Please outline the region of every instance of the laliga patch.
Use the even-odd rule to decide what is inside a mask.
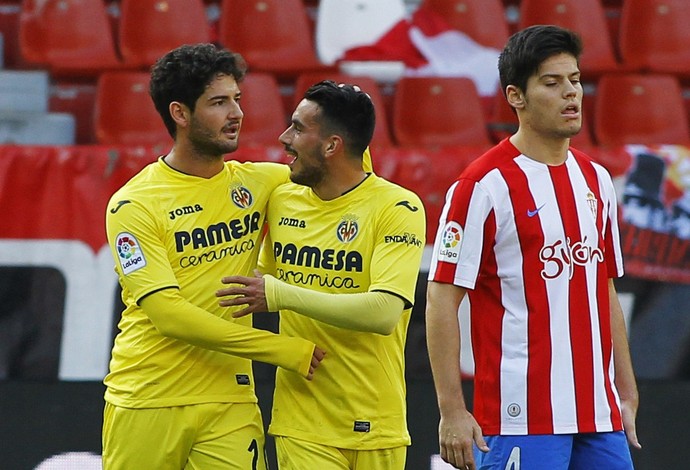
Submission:
[[[115,242],[119,261],[124,275],[126,275],[146,266],[146,261],[142,250],[138,242],[134,236],[128,233],[120,233],[117,237]]]
[[[462,245],[463,237],[463,229],[457,222],[448,222],[445,227],[440,242],[440,246],[438,254],[438,260],[456,264],[458,263],[460,249]]]

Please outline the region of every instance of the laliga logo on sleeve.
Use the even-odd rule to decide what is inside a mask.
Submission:
[[[116,242],[116,246],[118,257],[124,275],[126,275],[146,266],[146,261],[143,252],[140,247],[138,242],[134,236],[128,233],[122,233],[117,236]]]
[[[457,222],[448,222],[445,227],[441,237],[438,255],[438,260],[458,264],[459,252],[462,245],[463,233],[462,227]]]

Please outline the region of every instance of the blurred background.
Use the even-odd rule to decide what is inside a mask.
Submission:
[[[286,161],[277,140],[306,87],[325,78],[354,83],[369,93],[377,108],[377,126],[372,147],[374,170],[379,174],[420,194],[428,215],[427,247],[407,342],[408,420],[413,442],[408,454],[409,470],[442,469],[436,455],[438,415],[426,351],[424,321],[426,270],[446,189],[470,161],[516,130],[517,120],[505,102],[497,79],[496,60],[510,33],[533,24],[557,24],[580,32],[585,48],[580,64],[585,92],[583,130],[570,142],[611,171],[618,193],[626,275],[617,282],[629,329],[631,351],[641,394],[638,428],[643,450],[632,452],[637,469],[686,469],[690,460],[690,404],[690,27],[690,2],[681,0],[0,0],[0,453],[2,469],[99,469],[104,377],[120,311],[119,289],[105,238],[103,211],[111,194],[141,168],[169,150],[172,144],[148,96],[148,70],[158,56],[183,43],[214,42],[243,54],[250,70],[242,85],[244,118],[239,150],[228,157],[245,161]],[[257,389],[266,418],[269,414],[273,382],[272,367],[256,364]],[[467,392],[471,394],[473,369],[470,341],[463,341],[462,364]],[[276,320],[257,317],[258,327],[276,330]],[[269,459],[275,458],[269,439]]]

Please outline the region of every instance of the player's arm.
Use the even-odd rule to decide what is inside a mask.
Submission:
[[[312,342],[300,338],[284,336],[242,325],[220,318],[196,306],[184,299],[176,288],[168,288],[149,294],[139,301],[140,306],[161,335],[177,339],[200,347],[250,359],[269,363],[298,373],[308,378],[313,374],[314,368],[313,359],[321,353]]]
[[[629,444],[637,448],[641,448],[636,432],[636,426],[635,422],[639,401],[639,397],[630,354],[624,317],[613,280],[609,279],[608,289],[611,312],[611,330],[612,334],[615,375],[615,383],[620,395],[624,428]]]
[[[466,293],[464,288],[450,284],[431,281],[427,285],[426,306],[426,330],[428,351],[440,415],[439,432],[440,453],[443,460],[459,468],[475,469],[472,448],[474,443],[484,452],[489,450],[484,440],[479,425],[467,409],[462,390],[460,363],[460,327],[458,317],[458,308]]]
[[[234,285],[220,290],[215,294],[222,299],[218,302],[223,307],[242,305],[248,306],[234,313],[233,317],[240,317],[255,312],[269,312],[287,309],[334,326],[358,331],[375,333],[386,335],[392,333],[401,316],[405,306],[404,300],[396,295],[387,292],[375,291],[347,294],[327,293],[315,291],[283,282],[270,275],[261,276],[258,272],[256,277],[232,276],[223,278],[222,283]],[[369,312],[364,314],[358,312]]]

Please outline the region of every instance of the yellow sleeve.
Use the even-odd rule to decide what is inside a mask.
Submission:
[[[144,297],[140,302],[140,306],[161,335],[174,338],[204,348],[248,359],[269,363],[298,373],[307,377],[315,345],[311,342],[301,338],[278,335],[271,332],[242,325],[220,318],[186,301],[180,294],[178,289],[164,289]]]
[[[320,292],[288,284],[269,275],[265,275],[265,293],[269,310],[288,309],[311,318],[331,325],[356,331],[369,332],[387,335],[393,332],[402,314],[404,307],[404,300],[397,296],[386,292],[372,291],[368,292],[348,294],[340,294]],[[367,314],[353,314],[353,312],[367,312]]]

